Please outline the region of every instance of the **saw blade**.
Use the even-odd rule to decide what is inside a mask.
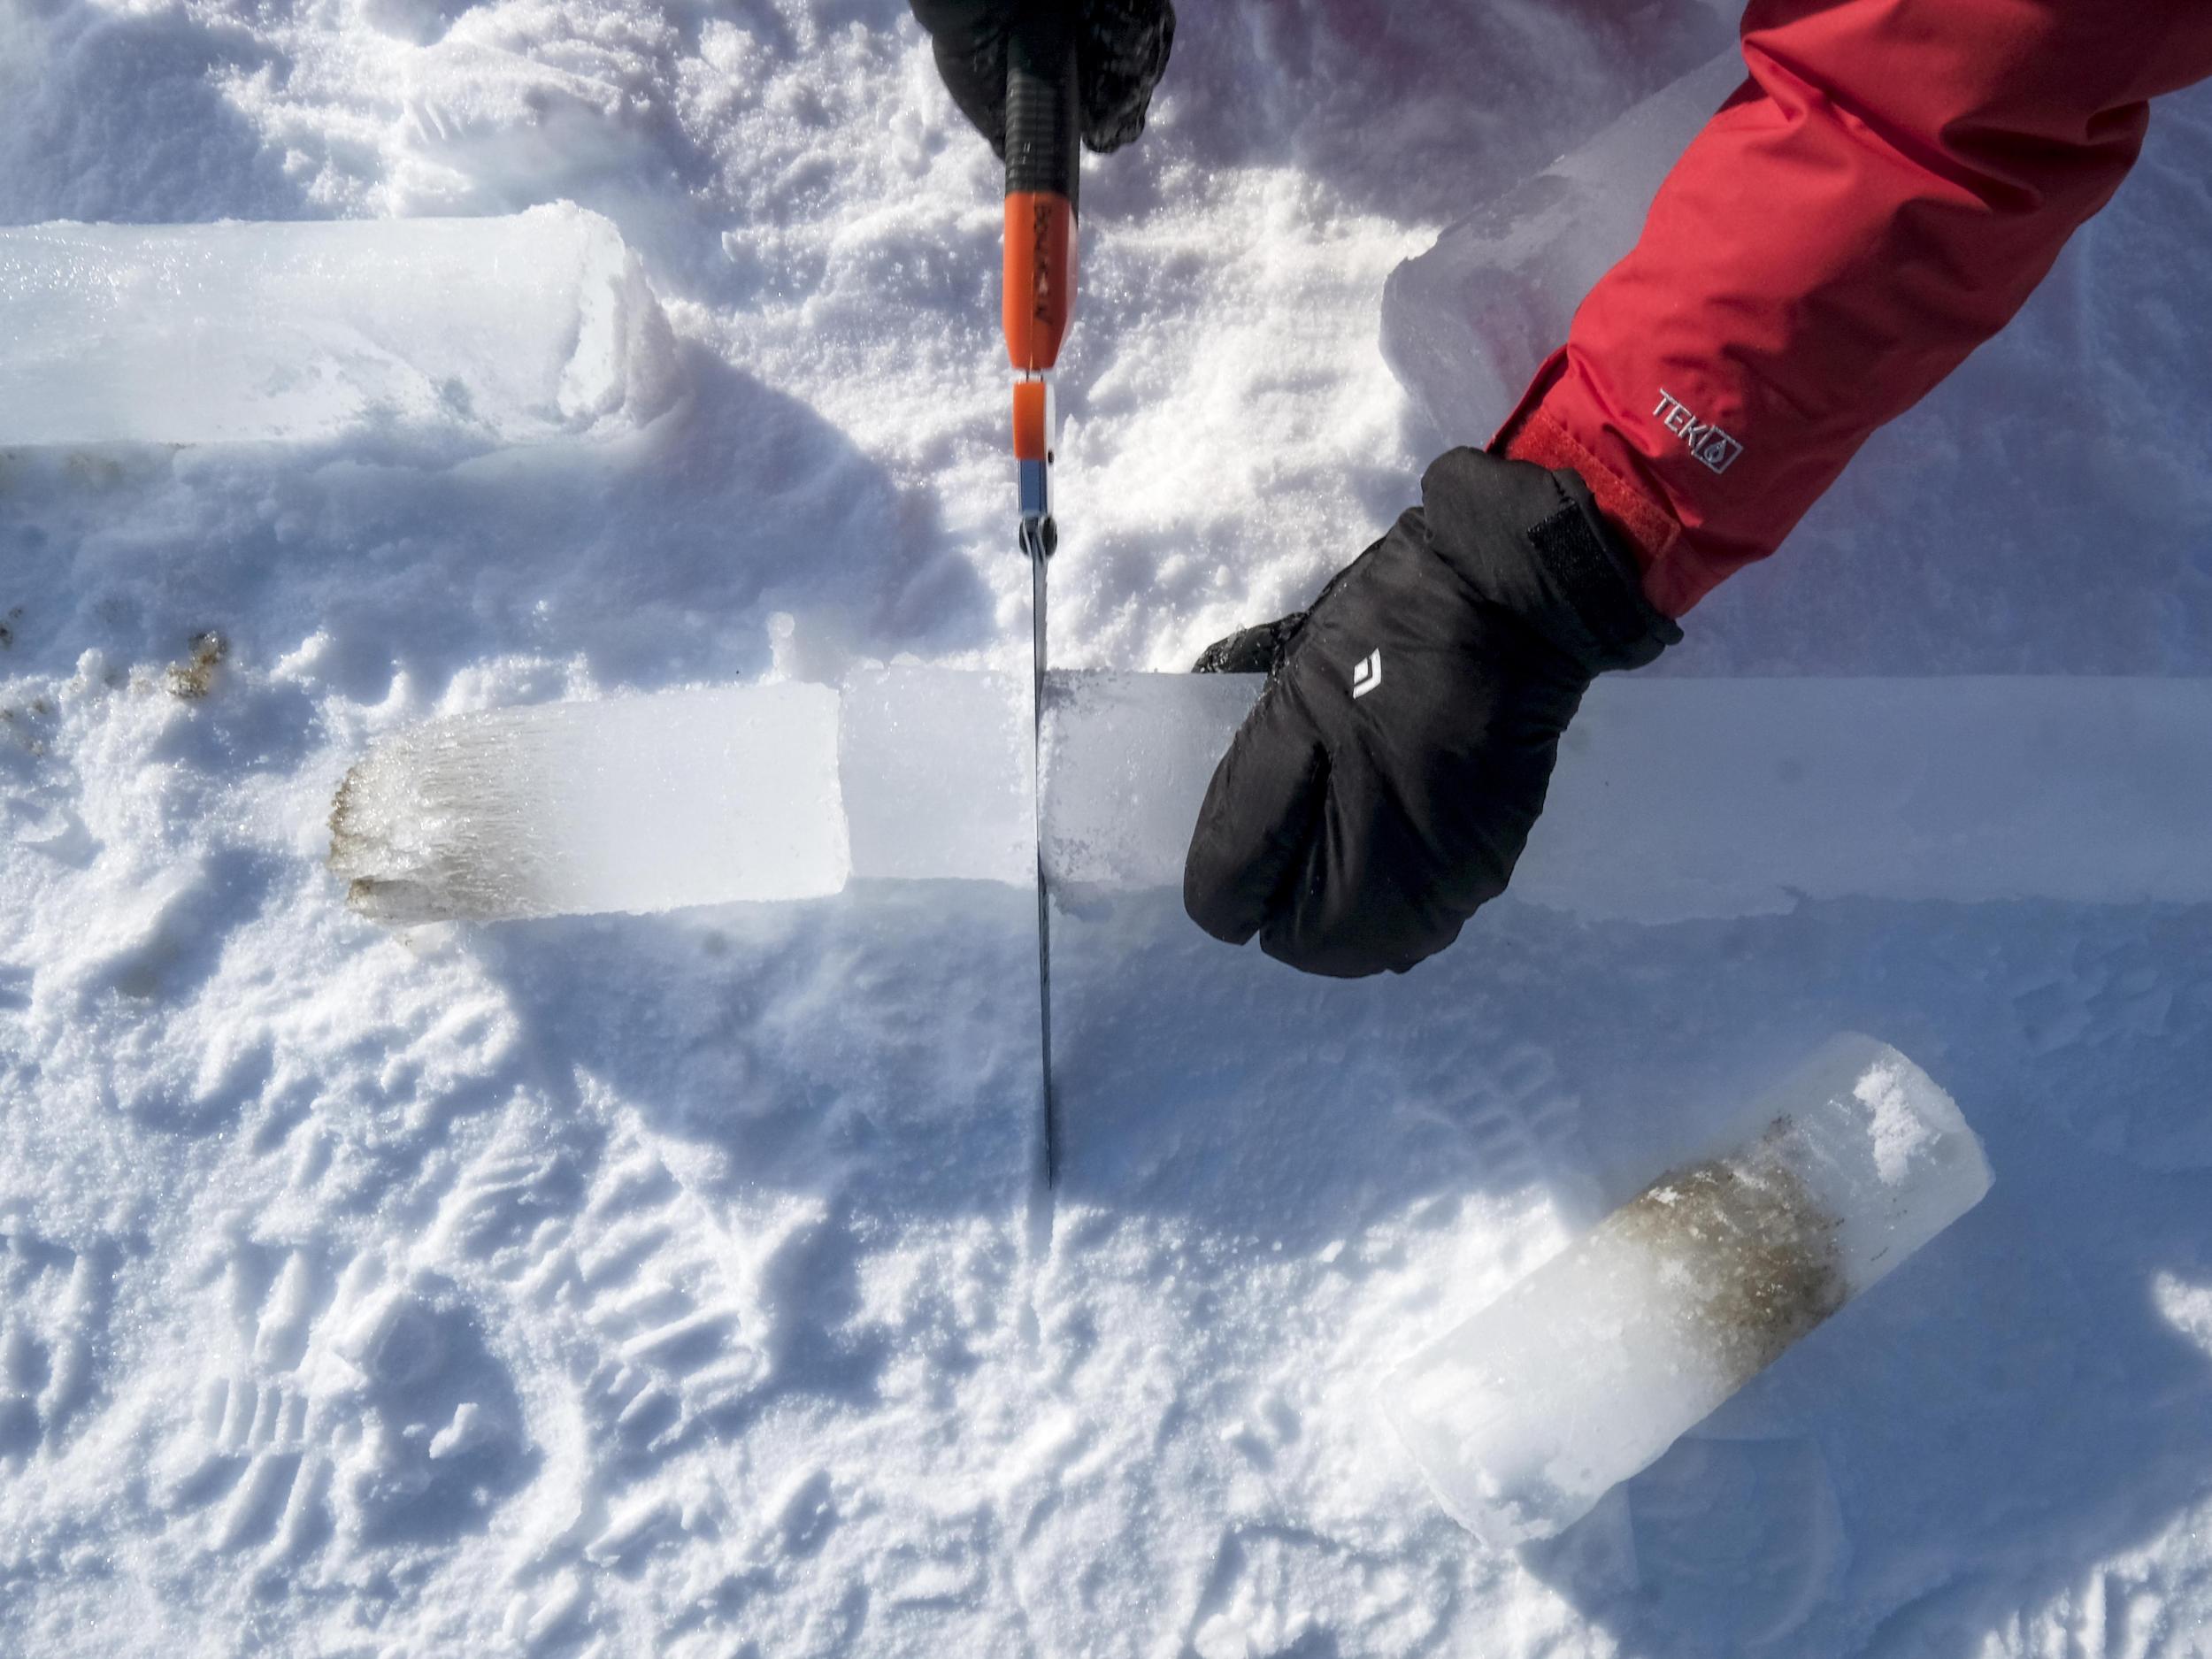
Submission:
[[[1048,566],[1052,549],[1050,519],[1024,519],[1020,538],[1032,571],[1033,627],[1033,750],[1034,834],[1037,851],[1037,919],[1041,1094],[1045,1173],[1048,1186],[1057,1186],[1060,1129],[1053,1076],[1050,907],[1045,857],[1042,733],[1048,655],[1047,613]]]

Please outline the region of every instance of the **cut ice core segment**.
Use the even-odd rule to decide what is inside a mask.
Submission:
[[[448,433],[505,444],[638,425],[670,405],[680,385],[671,331],[638,262],[609,219],[564,202],[501,218],[243,223],[151,227],[51,223],[0,230],[0,446],[321,441],[360,429],[406,437]]]
[[[1993,1181],[1980,1143],[1948,1095],[1897,1049],[1863,1035],[1834,1037],[1755,1108],[1741,1143],[1671,1171],[1482,1311],[1432,1343],[1386,1379],[1382,1408],[1448,1513],[1500,1548],[1552,1536],[1586,1513],[1609,1487],[1640,1471],[1799,1339],[1887,1274],[1978,1202]]]
[[[843,888],[851,866],[837,771],[839,695],[819,685],[782,684],[748,687],[741,697],[713,689],[500,710],[430,722],[382,745],[349,773],[333,808],[330,869],[349,881],[349,903],[386,923],[661,910],[724,898],[772,900],[824,896]]]
[[[1042,821],[1033,818],[1028,677],[900,666],[856,672],[844,687],[734,686],[459,717],[389,739],[357,767],[334,811],[332,866],[352,879],[356,908],[390,921],[657,910],[832,892],[845,879],[979,879],[1031,886],[1041,864],[1051,888],[1066,896],[1177,887],[1192,827],[1217,761],[1260,690],[1258,676],[1055,672],[1045,686]],[[1588,917],[1658,921],[1784,911],[1808,899],[1858,896],[1971,902],[2038,897],[2083,902],[2211,902],[2212,680],[1626,680],[1594,687],[1565,741],[1547,809],[1513,877],[1512,897]]]

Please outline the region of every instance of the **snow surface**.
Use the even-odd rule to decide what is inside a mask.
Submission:
[[[758,676],[833,680],[856,659],[1025,669],[1027,582],[1008,541],[992,165],[955,119],[896,1],[10,0],[0,5],[0,223],[423,217],[576,202],[617,225],[663,300],[687,396],[641,432],[403,457],[359,433],[267,445],[10,449],[0,464],[0,1651],[28,1655],[718,1654],[2195,1654],[2212,1621],[2212,939],[2202,906],[1809,899],[1781,916],[1640,926],[1502,903],[1444,962],[1389,984],[1320,985],[1194,936],[1167,893],[1064,915],[1055,960],[1066,1182],[1049,1255],[1026,1225],[1036,1100],[1032,901],[1018,888],[867,883],[809,905],[390,936],[348,914],[321,860],[330,795],[372,741],[434,714]],[[1216,633],[1300,602],[1405,503],[1437,434],[1398,388],[1376,348],[1382,285],[1397,264],[1720,47],[1724,26],[1701,4],[1192,0],[1154,133],[1086,181],[1085,296],[1069,353],[1054,636],[1070,665],[1177,668]],[[2095,258],[2068,256],[2038,328],[1985,355],[1916,418],[1906,495],[1885,462],[1781,557],[1716,595],[1665,672],[2207,672],[2212,606],[2202,396],[2211,106],[2200,94],[2167,108]],[[1960,1099],[1999,1173],[1990,1199],[1553,1545],[1494,1555],[1437,1510],[1371,1408],[1375,1380],[1640,1187],[1755,1087],[1842,1025],[1892,1040]],[[1970,540],[1916,551],[1901,606],[1896,504],[1949,488],[1989,506]],[[2126,477],[2123,511],[2074,507],[2069,480]],[[2073,380],[2068,330],[2103,366]]]

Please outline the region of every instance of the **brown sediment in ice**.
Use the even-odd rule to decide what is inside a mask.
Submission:
[[[390,926],[541,914],[546,907],[533,899],[541,887],[536,803],[518,797],[501,767],[511,723],[492,713],[436,721],[389,740],[348,771],[332,803],[327,869],[348,882],[347,903],[358,915]]]
[[[1705,1339],[1709,1352],[1732,1389],[1760,1371],[1840,1307],[1848,1295],[1838,1247],[1839,1218],[1818,1203],[1781,1154],[1791,1126],[1779,1119],[1761,1140],[1740,1155],[1689,1164],[1662,1177],[1602,1225],[1602,1229],[1642,1248],[1657,1262]]]

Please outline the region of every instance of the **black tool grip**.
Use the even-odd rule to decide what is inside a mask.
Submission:
[[[1080,105],[1075,34],[1059,17],[1049,16],[1025,20],[1008,42],[1005,129],[1006,195],[1048,193],[1063,196],[1073,206],[1077,204],[1079,173]]]

